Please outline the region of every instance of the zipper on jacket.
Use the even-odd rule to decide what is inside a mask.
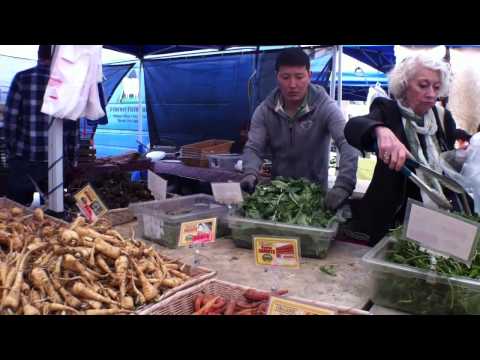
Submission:
[[[289,123],[290,137],[290,145],[294,145],[294,123],[292,122]]]

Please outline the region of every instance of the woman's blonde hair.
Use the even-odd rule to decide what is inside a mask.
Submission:
[[[443,97],[448,95],[452,75],[451,74],[450,65],[446,62],[440,59],[434,58],[428,54],[422,52],[409,56],[395,66],[388,75],[389,79],[389,92],[398,100],[404,100],[406,90],[409,81],[413,79],[419,68],[422,67],[440,72],[441,86],[439,92],[439,97]]]

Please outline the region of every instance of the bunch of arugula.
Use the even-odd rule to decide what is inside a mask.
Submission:
[[[246,218],[269,220],[289,224],[308,226],[326,227],[334,214],[326,210],[324,200],[324,193],[319,185],[304,179],[289,179],[278,177],[269,184],[265,185],[259,185],[253,194],[245,199],[242,210]]]
[[[377,281],[374,298],[376,303],[417,314],[480,314],[480,291],[475,287],[468,287],[454,283],[450,280],[446,281],[427,281],[424,277],[398,276],[396,271],[377,274]],[[432,271],[445,276],[456,278],[460,277],[474,279],[480,278],[480,252],[475,256],[470,267],[453,259],[440,256],[433,256],[421,248],[417,243],[404,239],[402,235],[402,228],[398,227],[389,234],[397,240],[390,249],[386,251],[386,260],[396,263],[411,266],[423,270],[422,272]],[[475,219],[470,217],[471,221]]]

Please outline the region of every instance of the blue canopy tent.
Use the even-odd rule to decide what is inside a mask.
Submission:
[[[343,52],[348,55],[360,61],[365,63],[374,68],[384,73],[386,73],[392,69],[395,64],[395,60],[394,45],[343,45]]]
[[[209,49],[222,50],[232,45],[103,45],[103,47],[108,49],[130,54],[135,56],[140,59],[143,59],[145,56],[157,54],[165,54],[179,52],[199,50],[205,49]]]

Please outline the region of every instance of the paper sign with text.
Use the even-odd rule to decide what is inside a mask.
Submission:
[[[164,200],[166,199],[167,191],[167,181],[162,178],[153,172],[149,170],[148,171],[148,188],[151,192],[155,199],[156,200]]]
[[[267,311],[267,315],[334,315],[337,313],[335,311],[315,306],[297,301],[291,300],[287,298],[282,298],[271,296],[270,298],[269,305]]]
[[[181,224],[178,246],[181,247],[198,244],[203,244],[215,242],[216,236],[217,218],[211,218],[209,219],[199,220],[195,221],[187,222]]]
[[[409,199],[407,207],[407,214],[404,229],[404,238],[417,242],[422,246],[426,248],[454,258],[469,265],[474,257],[477,244],[480,233],[479,230],[480,225],[451,213],[440,210],[427,209],[422,203]]]
[[[80,210],[89,223],[94,223],[102,216],[108,212],[108,208],[106,206],[101,200],[90,184],[88,184],[79,191],[74,194],[75,201],[77,206]]]
[[[254,236],[253,238],[255,259],[256,265],[270,266],[274,266],[299,269],[300,267],[299,238],[294,238],[270,237],[264,236]]]
[[[213,194],[215,199],[218,203],[230,205],[231,204],[238,204],[243,202],[243,198],[240,183],[230,182],[232,183],[212,183],[211,185]]]

